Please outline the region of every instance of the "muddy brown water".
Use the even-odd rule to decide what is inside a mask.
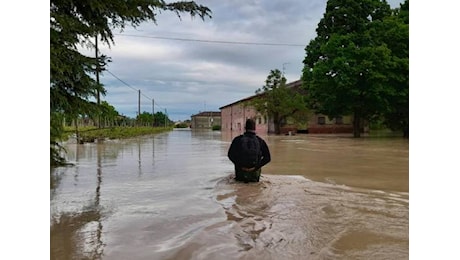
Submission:
[[[367,137],[356,139],[345,136],[318,135],[262,136],[268,143],[272,156],[272,162],[263,168],[261,181],[257,183],[238,183],[233,180],[233,166],[226,156],[232,136],[210,131],[175,130],[168,133],[126,140],[113,140],[81,145],[70,142],[66,143],[68,159],[76,165],[55,169],[51,174],[50,205],[50,259],[329,259],[409,259],[409,143],[406,139]]]

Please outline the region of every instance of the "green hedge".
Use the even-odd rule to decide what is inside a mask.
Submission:
[[[172,130],[172,127],[119,127],[101,128],[101,129],[94,127],[82,127],[78,129],[79,137],[79,142],[82,143],[89,142],[93,142],[97,139],[120,139],[133,137],[137,136],[154,134],[168,131]],[[69,136],[77,133],[75,128],[65,127],[65,135],[62,139],[68,139],[68,135]]]

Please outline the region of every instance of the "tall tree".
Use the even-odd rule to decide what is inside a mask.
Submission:
[[[373,37],[377,38],[386,44],[393,54],[391,56],[393,64],[390,70],[386,74],[389,80],[388,85],[395,89],[388,98],[388,105],[386,110],[382,112],[382,117],[386,126],[393,130],[402,131],[404,137],[409,138],[409,1],[407,0],[404,3],[400,4],[400,8],[395,9],[393,15],[385,19],[383,23],[376,25],[377,29],[373,31]]]
[[[385,0],[364,0],[360,1],[350,0],[328,0],[326,11],[317,28],[317,37],[307,45],[302,78],[307,94],[309,106],[318,112],[325,114],[331,117],[346,114],[353,114],[353,133],[355,137],[360,137],[363,119],[372,120],[388,110],[390,104],[389,100],[395,91],[388,73],[397,72],[392,51],[381,37],[375,35],[383,32],[379,26],[384,20],[392,15],[392,10]],[[398,72],[402,75],[406,72]]]
[[[100,36],[102,43],[109,46],[114,43],[112,29],[123,29],[127,26],[138,27],[142,22],[151,21],[156,22],[156,15],[162,11],[172,11],[180,18],[180,13],[187,13],[194,17],[198,15],[203,20],[207,17],[211,18],[211,10],[205,6],[199,5],[192,1],[184,1],[168,3],[162,0],[81,0],[77,1],[59,0],[51,0],[50,5],[50,110],[51,117],[50,132],[51,166],[62,162],[63,158],[59,156],[59,139],[62,134],[61,114],[73,115],[97,113],[100,108],[94,102],[90,102],[89,98],[97,98],[100,94],[105,95],[105,88],[94,79],[96,69],[103,72],[108,61],[107,56],[101,55],[96,58],[85,56],[78,51],[78,46],[86,46],[90,48],[95,48],[91,41]]]
[[[296,114],[306,114],[307,108],[304,100],[304,96],[296,90],[286,87],[286,79],[278,69],[271,70],[267,78],[263,87],[255,92],[258,96],[250,104],[259,112],[273,119],[275,130],[275,134],[280,134],[282,125],[286,122],[288,117],[295,117]]]

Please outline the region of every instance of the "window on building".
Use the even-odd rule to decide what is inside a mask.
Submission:
[[[260,117],[258,117],[258,124],[261,124],[262,122],[262,118]]]
[[[325,123],[325,117],[323,116],[319,116],[318,119],[318,124],[320,125],[324,125]]]
[[[336,124],[343,124],[343,117],[341,116],[339,116],[335,118],[336,122]]]

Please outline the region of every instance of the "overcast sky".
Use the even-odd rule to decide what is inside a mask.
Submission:
[[[302,61],[305,56],[305,47],[316,35],[316,28],[325,11],[327,0],[230,0],[226,1],[210,0],[198,0],[197,3],[209,7],[212,12],[212,18],[203,20],[185,15],[180,20],[174,13],[165,12],[157,16],[157,24],[145,23],[135,29],[127,26],[124,31],[114,30],[114,45],[101,47],[101,52],[113,59],[101,77],[101,82],[108,92],[102,99],[113,105],[119,113],[131,117],[136,117],[138,109],[138,90],[141,91],[141,112],[152,112],[152,98],[155,103],[154,112],[166,112],[173,121],[190,119],[191,115],[204,111],[218,111],[223,106],[254,94],[257,89],[263,86],[270,70],[277,69],[285,73],[288,82],[299,80],[303,66]],[[402,1],[394,0],[388,2],[393,7],[398,7]]]

